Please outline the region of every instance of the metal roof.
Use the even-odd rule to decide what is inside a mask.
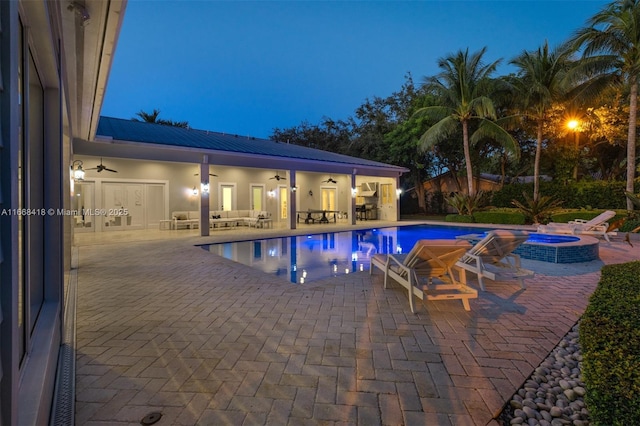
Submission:
[[[178,147],[205,152],[218,153],[228,153],[246,156],[271,157],[275,160],[283,159],[329,163],[352,167],[357,166],[364,166],[369,170],[377,168],[388,171],[393,171],[400,174],[409,170],[401,167],[297,145],[258,138],[210,131],[176,127],[172,126],[101,116],[96,133],[96,138],[103,141],[109,139],[115,141],[122,141],[149,144],[156,146]]]

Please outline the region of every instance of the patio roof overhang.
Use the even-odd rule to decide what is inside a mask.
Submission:
[[[177,162],[215,165],[269,169],[291,170],[307,172],[342,174],[351,174],[384,177],[398,177],[409,170],[405,168],[381,163],[375,165],[358,163],[314,160],[247,153],[232,152],[219,150],[194,148],[168,145],[117,140],[97,136],[95,141],[87,141],[79,138],[74,139],[73,149],[75,154],[155,161]]]

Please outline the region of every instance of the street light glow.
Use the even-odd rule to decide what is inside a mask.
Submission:
[[[574,130],[578,128],[579,123],[577,120],[573,119],[574,120],[570,120],[567,124],[567,127],[570,129]]]

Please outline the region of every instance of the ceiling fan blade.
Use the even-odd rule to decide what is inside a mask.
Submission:
[[[104,168],[104,170],[112,172],[117,173],[117,171],[112,169],[106,168]]]

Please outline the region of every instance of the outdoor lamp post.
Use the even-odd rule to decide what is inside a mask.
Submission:
[[[579,121],[575,119],[568,120],[567,127],[574,132],[574,146],[576,154],[576,162],[574,166],[573,173],[573,179],[577,181],[578,174],[579,152]]]

